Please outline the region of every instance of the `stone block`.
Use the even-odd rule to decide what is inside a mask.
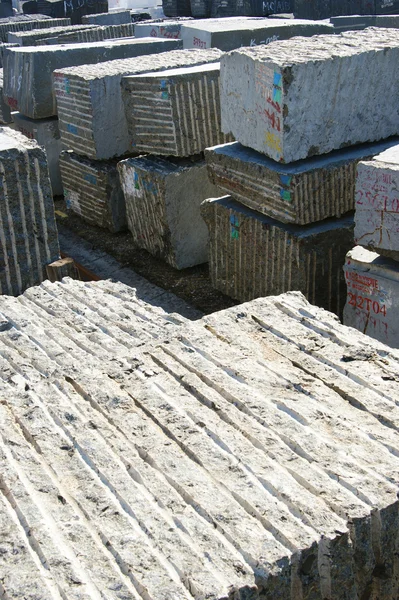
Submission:
[[[158,23],[139,23],[135,24],[134,30],[134,34],[137,38],[144,37],[152,37],[172,39],[181,39],[181,29],[182,21],[166,21]]]
[[[3,58],[4,52],[6,48],[14,47],[18,47],[19,45],[20,44],[1,43],[0,41],[0,68],[3,68]]]
[[[201,211],[209,230],[210,241],[209,248],[209,263],[211,280],[214,287],[229,296],[242,302],[261,296],[268,296],[292,290],[300,290],[311,303],[323,307],[340,315],[342,310],[346,292],[342,269],[346,254],[353,245],[353,216],[347,216],[337,219],[328,219],[311,225],[303,226],[282,223],[252,210],[235,201],[229,196],[216,199],[209,199],[202,204]]]
[[[37,0],[38,11],[53,18],[61,18],[66,16],[66,8],[64,0]]]
[[[8,22],[4,23],[0,21],[0,42],[8,42],[8,32],[26,31],[34,29],[38,29],[61,26],[66,26],[71,25],[71,20],[68,18],[64,18],[52,19],[48,18],[36,20],[39,15],[35,15],[35,21],[28,18],[12,21],[11,18]]]
[[[177,48],[181,45],[181,40],[164,40],[149,38],[143,38],[139,40],[129,39],[83,44],[76,44],[6,49],[4,57],[4,94],[9,105],[23,114],[35,119],[53,116],[57,114],[57,107],[52,85],[52,74],[54,70],[69,66],[104,62],[109,60],[140,56],[146,54],[164,52]]]
[[[332,36],[315,36],[309,39],[300,37],[290,40],[278,42],[269,47],[243,48],[221,58],[221,98],[223,131],[232,133],[237,141],[269,156],[277,161],[287,163],[359,143],[380,140],[399,133],[399,107],[393,106],[390,99],[399,93],[399,30],[384,28],[369,28],[364,31],[347,32]],[[386,70],[390,78],[380,76]],[[338,82],[336,86],[331,85],[332,81]]]
[[[44,148],[46,153],[52,192],[53,196],[63,194],[63,189],[60,170],[59,159],[61,148],[61,143],[57,117],[51,117],[46,119],[34,120],[24,116],[19,113],[14,113],[13,118],[15,125],[15,129],[19,131],[29,138],[37,141],[38,145]]]
[[[128,77],[131,87],[129,109],[126,113],[132,147],[137,153],[146,152],[158,155],[177,156],[185,157],[203,152],[206,147],[214,144],[228,141],[232,138],[221,133],[219,84],[220,74],[220,62],[207,65],[192,66],[152,73],[147,73]]]
[[[385,142],[366,144],[332,152],[325,155],[299,161],[286,165],[272,160],[264,155],[242,145],[237,142],[205,149],[205,156],[211,181],[227,194],[231,194],[235,199],[252,209],[286,223],[307,224],[335,216],[339,217],[347,212],[355,209],[355,192],[356,170],[358,162],[372,156],[398,143],[398,138],[392,138]]]
[[[85,28],[80,28],[80,26],[75,26],[75,31],[60,34],[57,38],[42,39],[40,43],[48,45],[56,43],[60,44],[83,43],[87,43],[99,41],[129,37],[134,37],[134,23],[127,24],[104,26],[85,26]]]
[[[86,221],[115,233],[127,229],[125,200],[117,172],[116,161],[95,161],[78,155],[70,151],[62,151],[60,155],[60,165],[65,198],[67,207],[80,216]]]
[[[66,16],[70,17],[73,24],[81,24],[83,16],[88,15],[94,14],[101,13],[108,11],[108,0],[65,0],[64,4],[65,8],[65,12]]]
[[[33,141],[29,140],[23,135],[8,128],[0,128],[0,174],[2,182],[0,189],[0,294],[19,295],[28,287],[40,283],[45,277],[45,265],[59,259],[59,246],[46,157],[44,151]]]
[[[218,190],[209,181],[204,160],[168,160],[149,156],[124,160],[117,164],[126,202],[126,209],[129,229],[137,246],[164,260],[178,270],[207,262],[207,252],[208,232],[200,213],[200,203]]]
[[[65,33],[79,31],[83,29],[95,27],[90,25],[83,26],[75,25],[76,26],[69,25],[71,26],[46,28],[38,30],[11,32],[8,35],[8,40],[9,44],[15,44],[19,46],[36,46],[43,38],[53,38],[57,39],[60,34]]]
[[[203,64],[220,60],[221,53],[217,49],[206,51],[173,51],[166,53],[124,60],[107,62],[100,65],[93,65],[55,71],[54,80],[54,89],[56,97],[62,143],[66,147],[82,155],[97,159],[107,159],[132,152],[122,93],[121,83],[123,76],[197,64]],[[132,112],[129,105],[130,93],[130,85],[128,80],[126,84],[127,91],[123,91],[126,103],[126,112]]]
[[[266,45],[273,41],[286,39],[296,36],[311,36],[324,33],[333,33],[333,26],[329,23],[287,19],[260,19],[248,17],[232,17],[223,19],[205,19],[186,23],[182,25],[181,34],[184,49],[197,48],[205,49],[213,47],[228,51],[244,46]]]
[[[3,69],[0,69],[0,124],[8,124],[12,122],[11,110],[4,100],[3,93]]]
[[[375,14],[391,14],[395,15],[399,14],[399,0],[375,0]]]
[[[360,245],[399,260],[399,194],[398,190],[399,180],[399,144],[375,156],[373,160],[359,163],[357,170],[356,191],[355,236],[355,242]]]
[[[163,11],[166,17],[176,18],[177,17],[191,17],[191,4],[190,0],[162,0],[162,5]]]
[[[350,16],[337,16],[330,19],[331,24],[333,24],[335,32],[339,33],[352,30],[362,30],[369,27],[399,28],[399,15],[354,15]]]
[[[352,251],[348,252],[344,269],[347,288],[347,296],[343,319],[344,324],[354,328],[394,348],[399,348],[399,262],[370,251],[357,245]]]
[[[130,10],[118,10],[116,11],[86,15],[82,16],[82,24],[107,25],[118,25],[122,24],[131,23],[131,17]]]

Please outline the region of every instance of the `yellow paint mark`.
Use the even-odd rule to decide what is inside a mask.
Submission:
[[[68,216],[67,214],[59,210],[55,210],[55,214],[63,218],[67,218]]]
[[[267,131],[266,133],[265,131],[265,143],[267,147],[271,149],[280,154],[282,153],[282,148],[281,141],[277,135],[271,132]]]

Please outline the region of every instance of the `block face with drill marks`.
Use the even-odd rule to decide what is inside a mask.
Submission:
[[[398,598],[396,558],[399,519],[397,494],[398,466],[398,352],[341,324],[330,314],[309,304],[298,292],[255,301],[190,322],[139,301],[130,287],[105,281],[90,283],[67,280],[30,289],[19,299],[0,297],[0,368],[5,377],[0,378],[0,475],[5,493],[0,495],[0,526],[3,551],[0,556],[0,573],[3,588],[11,598],[88,600],[93,598],[175,600],[239,600],[358,599],[367,597],[391,600]]]
[[[131,90],[129,109],[126,113],[133,148],[138,152],[178,156],[189,156],[201,153],[207,146],[228,141],[232,138],[221,133],[220,116],[220,100],[219,91],[220,63],[187,67],[157,73],[150,73],[130,77]]]
[[[205,156],[211,181],[221,189],[246,206],[285,223],[308,224],[334,216],[338,217],[355,208],[354,196],[355,192],[356,168],[359,161],[398,143],[397,137],[383,142],[372,144],[366,144],[352,148],[332,152],[327,155],[304,160],[287,165],[282,164],[236,142],[205,149]]]
[[[106,62],[100,65],[88,65],[56,71],[54,75],[54,90],[57,100],[57,108],[63,145],[79,154],[98,159],[107,159],[133,152],[125,112],[131,113],[130,100],[130,81],[122,82],[122,78],[127,75],[163,70],[178,67],[215,62],[220,59],[221,52],[217,49],[205,51],[188,51],[176,50],[165,53],[144,56],[137,58]]]
[[[200,213],[200,203],[219,190],[211,184],[208,178],[205,162],[201,160],[195,162],[190,160],[173,161],[149,156],[125,160],[118,163],[118,168],[126,202],[128,225],[135,243],[155,256],[159,256],[175,268],[180,269],[207,262],[207,252],[208,232]]]
[[[47,18],[42,20],[24,20],[12,22],[4,23],[0,22],[0,40],[3,42],[8,42],[8,32],[29,31],[35,29],[39,29],[52,27],[65,26],[70,26],[72,21],[68,18],[48,19]]]
[[[357,172],[356,191],[355,236],[356,243],[399,261],[399,144],[373,157],[373,160],[359,163]]]
[[[399,94],[399,31],[394,29],[370,28],[363,31],[347,32],[337,36],[315,36],[311,38],[296,38],[257,48],[240,48],[221,58],[221,88],[222,128],[225,133],[231,132],[237,141],[267,155],[276,161],[288,163],[351,145],[383,139],[399,133],[399,106],[392,106],[391,99]]]
[[[139,40],[129,39],[83,44],[75,44],[6,49],[4,59],[4,94],[9,105],[23,114],[32,118],[46,118],[57,114],[57,107],[52,85],[52,73],[54,69],[76,65],[104,62],[113,59],[119,59],[138,56],[149,53],[165,52],[179,47],[181,40],[164,40],[148,38],[143,38]]]
[[[8,35],[8,42],[17,44],[20,46],[36,46],[42,39],[49,38],[56,38],[63,33],[72,32],[95,27],[90,25],[76,26],[69,25],[71,26],[59,27],[51,27],[38,30],[11,32]]]
[[[45,152],[34,142],[27,139],[24,135],[7,128],[2,128],[0,134],[0,294],[18,295],[28,287],[39,283],[45,278],[45,265],[59,258],[58,237]]]
[[[262,296],[272,295],[294,290],[300,290],[312,303],[332,311],[339,315],[342,310],[346,292],[342,268],[346,254],[353,246],[353,216],[347,216],[340,219],[330,219],[306,226],[285,224],[260,214],[225,196],[221,198],[207,200],[201,206],[201,212],[209,230],[209,264],[211,280],[214,287],[225,294],[242,302]]]

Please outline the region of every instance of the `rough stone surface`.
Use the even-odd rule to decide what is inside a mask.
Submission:
[[[139,23],[135,24],[135,37],[157,37],[171,39],[181,39],[181,31],[182,21],[164,21],[166,22],[154,23]]]
[[[113,233],[127,229],[125,201],[118,175],[115,161],[95,161],[75,154],[71,151],[63,151],[60,156],[60,164],[65,198],[67,206],[87,221],[100,227],[109,229]]]
[[[118,25],[122,24],[131,23],[131,17],[130,10],[119,10],[117,11],[107,12],[103,13],[87,15],[82,16],[82,23],[86,24],[105,25]]]
[[[34,46],[44,38],[58,38],[59,35],[63,33],[79,31],[88,28],[92,28],[95,26],[87,25],[85,26],[71,25],[70,26],[58,27],[51,27],[37,30],[10,32],[8,35],[8,42],[22,46]]]
[[[209,230],[209,264],[211,280],[214,287],[235,299],[243,301],[293,290],[300,290],[309,301],[341,315],[346,294],[345,283],[342,270],[346,254],[353,245],[353,217],[347,216],[340,219],[330,219],[307,226],[299,226],[281,223],[243,206],[228,196],[216,199],[209,199],[202,204],[201,211]]]
[[[190,160],[174,161],[149,156],[125,160],[117,164],[126,202],[126,209],[129,229],[136,244],[150,252],[153,256],[158,256],[176,268],[180,269],[207,262],[208,231],[200,213],[200,205],[202,201],[218,192],[217,188],[211,184],[208,178],[206,166],[203,160],[195,162]]]
[[[3,93],[3,70],[1,67],[0,72],[0,124],[7,124],[12,122],[11,110],[4,100]]]
[[[391,259],[357,246],[347,254],[344,270],[347,286],[347,298],[344,310],[344,324],[354,328],[395,348],[399,348],[399,263]]]
[[[52,73],[54,69],[77,65],[106,62],[112,59],[130,58],[147,54],[164,52],[177,48],[181,44],[181,40],[164,40],[149,38],[143,38],[139,40],[131,39],[83,44],[55,45],[50,47],[46,46],[39,46],[32,48],[18,48],[6,49],[4,59],[4,93],[10,106],[14,109],[32,118],[44,118],[57,115],[57,107],[52,85]]]
[[[366,144],[348,149],[332,152],[324,156],[307,159],[286,165],[278,163],[259,153],[243,146],[237,142],[205,149],[205,156],[211,181],[221,189],[246,206],[285,223],[308,224],[334,216],[339,217],[355,208],[355,192],[356,168],[359,161],[372,156],[399,142],[396,137],[388,141],[372,144]]]
[[[125,75],[142,73],[189,65],[203,64],[220,60],[221,52],[216,49],[205,51],[176,51],[137,58],[107,62],[100,65],[89,65],[56,71],[54,77],[54,90],[57,100],[57,107],[62,141],[66,148],[70,148],[80,154],[97,159],[106,159],[131,153],[132,149],[121,91],[121,80]],[[125,96],[126,111],[131,113],[129,102],[129,84],[127,80]]]
[[[181,34],[184,49],[199,48],[204,49],[214,47],[225,51],[229,51],[242,46],[266,45],[274,41],[287,39],[296,36],[310,36],[325,33],[333,33],[333,27],[330,23],[284,19],[261,19],[246,17],[233,17],[222,19],[205,19],[186,23],[182,25]]]
[[[13,21],[9,21],[5,23],[0,22],[0,42],[8,42],[8,32],[24,31],[60,26],[66,26],[71,25],[71,21],[69,18],[49,19],[45,18],[45,19],[36,20],[39,15],[34,15],[35,20],[30,20],[26,19]]]
[[[134,31],[135,27],[133,23],[128,24],[101,26],[96,26],[84,29],[78,29],[77,31],[68,33],[61,34],[58,38],[58,43],[86,43],[98,41],[128,37],[134,37]],[[48,44],[50,40],[44,40],[42,41]]]
[[[399,260],[399,144],[377,155],[373,160],[359,163],[357,171],[356,190],[355,235],[355,242],[370,249],[390,256]]]
[[[380,140],[399,133],[399,107],[392,105],[391,98],[399,94],[399,29],[370,28],[364,31],[348,32],[332,36],[299,37],[260,48],[241,48],[221,58],[221,90],[222,128],[225,133],[231,132],[237,141],[269,156],[277,161],[287,163],[359,143]]]
[[[4,51],[6,48],[15,47],[16,47],[20,44],[1,43],[0,41],[0,68],[3,68],[3,59]]]
[[[45,265],[59,259],[59,246],[46,158],[44,151],[34,142],[29,140],[23,135],[8,128],[0,128],[0,176],[1,180],[0,193],[0,294],[17,295],[21,293],[28,287],[39,283],[45,278]]]
[[[334,30],[338,33],[351,30],[361,30],[370,27],[399,28],[399,15],[353,15],[351,16],[337,16],[330,19],[331,24],[333,24]]]
[[[220,63],[193,66],[152,73],[146,73],[129,77],[130,93],[129,110],[126,114],[132,146],[136,152],[147,152],[158,155],[181,156],[191,156],[204,151],[207,146],[228,141],[232,138],[222,133],[220,119],[220,97],[219,93],[220,73]]]
[[[54,284],[47,282],[16,299],[1,297],[0,366],[1,480],[0,509],[2,550],[0,564],[1,583],[10,598],[87,598],[179,600],[271,599],[276,600],[321,599],[348,600],[397,598],[398,474],[398,352],[338,323],[332,315],[310,305],[297,293],[248,303],[192,323],[137,302],[134,290],[107,282],[88,284],[67,280]]]
[[[15,129],[31,139],[35,139],[40,146],[44,148],[46,153],[52,192],[53,195],[62,195],[63,193],[59,161],[59,157],[61,150],[61,143],[57,117],[51,117],[47,119],[34,120],[24,116],[19,113],[14,113],[13,118],[15,125]]]

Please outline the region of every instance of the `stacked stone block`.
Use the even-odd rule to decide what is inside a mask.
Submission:
[[[118,11],[109,12],[86,15],[82,16],[82,24],[108,25],[117,25],[131,23],[131,15],[130,10],[118,10]]]
[[[102,26],[93,26],[80,29],[80,28],[75,31],[59,35],[56,42],[60,44],[69,43],[87,43],[105,40],[134,37],[135,27],[133,23],[126,24]],[[53,43],[52,40],[45,39],[40,43]]]
[[[9,106],[5,101],[3,94],[3,70],[1,67],[0,72],[0,124],[4,125],[12,122],[11,110]]]
[[[13,21],[11,20],[4,23],[0,22],[0,42],[8,42],[8,32],[27,31],[35,29],[40,29],[52,27],[65,26],[71,25],[71,21],[69,18],[49,19],[34,20],[30,20],[26,19]],[[36,19],[38,15],[34,15]]]
[[[134,29],[134,33],[136,37],[158,37],[170,39],[181,39],[181,27],[183,22],[177,20],[175,21],[165,21],[158,23],[136,23]]]
[[[15,44],[19,46],[32,46],[39,45],[43,39],[47,39],[54,38],[55,42],[62,33],[65,33],[79,31],[83,29],[94,28],[96,27],[91,25],[81,26],[71,26],[50,27],[38,30],[34,29],[30,31],[24,31],[8,32],[8,42],[11,44]]]
[[[23,135],[8,128],[0,128],[0,135],[0,294],[19,295],[28,287],[40,283],[45,277],[45,266],[59,258],[59,247],[46,156],[43,150],[33,141],[29,140]]]

